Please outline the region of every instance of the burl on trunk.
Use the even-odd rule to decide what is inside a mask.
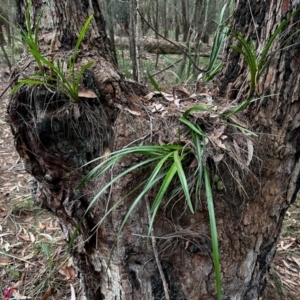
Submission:
[[[77,67],[93,60],[93,67],[83,73],[82,88],[93,91],[97,97],[92,99],[84,97],[76,103],[57,90],[35,86],[24,86],[11,97],[8,109],[8,119],[12,126],[17,149],[25,164],[27,171],[35,178],[33,190],[36,202],[50,210],[58,217],[67,240],[71,239],[77,227],[78,232],[71,251],[82,280],[82,299],[163,299],[165,294],[152,243],[147,238],[149,222],[146,202],[152,202],[155,192],[149,193],[132,214],[117,241],[116,233],[137,191],[120,204],[99,227],[94,228],[106,211],[145,180],[149,170],[141,170],[130,173],[99,198],[93,207],[85,214],[90,201],[100,188],[120,172],[141,160],[141,156],[131,156],[119,162],[104,177],[91,181],[78,190],[77,185],[89,171],[89,167],[80,168],[89,161],[105,153],[123,148],[130,144],[191,144],[186,127],[177,120],[184,110],[204,100],[199,96],[181,103],[179,109],[165,104],[165,113],[153,112],[150,101],[145,99],[146,87],[125,80],[117,69],[106,33],[99,1],[51,1],[36,0],[32,8],[32,20],[36,20],[43,7],[39,38],[40,50],[46,57],[52,44],[55,59],[63,61],[74,47],[80,28],[91,13],[95,17],[86,35],[77,58]],[[253,300],[263,295],[270,264],[274,255],[284,215],[291,202],[295,200],[300,181],[299,168],[299,53],[298,35],[293,36],[282,48],[282,44],[295,30],[294,25],[300,16],[296,14],[286,27],[285,36],[279,35],[269,53],[273,55],[268,67],[255,87],[256,100],[243,112],[224,121],[221,112],[245,101],[249,86],[248,70],[242,56],[229,48],[236,41],[229,37],[225,51],[225,64],[220,79],[220,97],[213,100],[213,113],[195,113],[192,118],[207,133],[205,162],[212,175],[217,174],[225,188],[213,187],[213,193],[220,249],[223,298]],[[154,225],[156,247],[171,299],[215,299],[216,292],[208,214],[205,193],[201,191],[194,214],[190,213],[181,197],[159,210]],[[294,10],[293,1],[238,1],[231,25],[247,39],[252,39],[259,54],[263,49],[277,25]],[[18,65],[22,78],[31,75],[36,71],[31,57],[25,57]],[[24,26],[24,1],[18,1],[19,23]],[[248,128],[257,135],[251,135],[235,126]]]

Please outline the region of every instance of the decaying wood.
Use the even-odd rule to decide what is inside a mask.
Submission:
[[[173,44],[161,38],[160,39],[156,39],[150,36],[146,36],[142,39],[141,43],[145,51],[150,53],[161,54],[182,54],[183,52],[187,52],[192,51],[190,52],[200,51],[200,56],[209,57],[211,49],[210,45],[202,43],[198,50],[195,45],[192,45],[190,49],[183,43],[173,41]],[[115,44],[120,48],[127,49],[129,46],[129,41],[127,37],[123,37],[115,36]]]

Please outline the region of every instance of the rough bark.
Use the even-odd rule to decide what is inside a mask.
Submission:
[[[74,103],[58,94],[31,89],[24,89],[12,96],[8,110],[8,117],[13,129],[17,149],[25,163],[26,169],[36,178],[35,199],[44,207],[52,211],[59,219],[68,242],[78,223],[82,220],[72,252],[83,283],[83,299],[162,299],[165,295],[151,245],[145,237],[149,223],[145,201],[141,203],[129,220],[120,237],[115,241],[117,231],[130,204],[132,197],[118,206],[100,227],[93,228],[109,208],[147,177],[147,171],[135,172],[129,175],[98,201],[88,213],[84,214],[96,190],[123,169],[139,161],[140,157],[131,157],[118,164],[105,178],[89,184],[78,190],[76,185],[87,172],[87,168],[77,169],[82,165],[107,150],[119,149],[135,141],[154,144],[178,142],[178,131],[183,132],[176,118],[180,113],[176,110],[165,118],[155,115],[150,115],[138,96],[143,94],[138,85],[126,83],[116,68],[104,27],[104,23],[98,1],[48,1],[40,0],[35,2],[34,10],[35,16],[43,6],[45,16],[40,31],[41,48],[46,54],[53,36],[53,29],[58,29],[55,55],[62,57],[71,50],[76,40],[76,34],[87,17],[87,11],[95,16],[92,26],[84,42],[78,61],[79,65],[89,60],[96,61],[91,71],[85,74],[84,86],[95,91],[99,98],[92,100],[82,99],[79,109],[80,118],[73,117]],[[225,150],[212,154],[207,161],[211,171],[219,173],[226,188],[223,192],[213,189],[220,248],[222,269],[223,299],[252,300],[263,296],[270,263],[273,258],[284,215],[290,203],[294,200],[300,182],[299,167],[299,78],[298,66],[299,48],[296,35],[291,42],[294,46],[277,53],[257,87],[257,96],[263,96],[261,100],[254,103],[245,114],[231,120],[239,123],[258,133],[258,137],[254,138],[226,126]],[[195,214],[189,213],[180,199],[159,212],[154,228],[161,265],[169,287],[170,299],[215,299],[215,288],[207,207],[203,193]],[[292,8],[292,1],[257,1],[251,5],[257,35],[254,32],[248,1],[238,1],[233,26],[247,36],[258,37],[256,48],[260,49],[276,26]],[[242,84],[247,73],[245,65],[239,55],[229,50],[229,39],[226,55],[227,64],[223,72],[221,90],[226,97],[215,101],[218,107],[233,99],[242,100],[247,91]],[[210,132],[222,125],[205,116],[201,125]],[[226,158],[217,163],[213,163],[214,154],[222,154]],[[254,147],[253,157],[249,160],[250,148],[251,143]],[[21,13],[25,12],[20,0],[19,7]],[[287,35],[294,30],[291,22]],[[154,195],[148,194],[148,201],[152,201]],[[33,67],[29,66],[26,71],[33,72]],[[236,91],[242,89],[238,98]]]

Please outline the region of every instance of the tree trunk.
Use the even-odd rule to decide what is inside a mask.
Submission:
[[[147,176],[147,170],[131,173],[100,198],[89,211],[85,213],[95,193],[114,176],[139,161],[141,157],[130,157],[119,163],[103,178],[93,181],[78,189],[79,182],[88,171],[87,167],[79,169],[82,165],[101,154],[122,148],[134,142],[138,144],[184,143],[184,127],[178,123],[175,111],[163,117],[156,113],[149,113],[141,97],[145,92],[139,85],[126,82],[117,69],[106,33],[101,11],[97,1],[72,1],[36,0],[33,7],[34,21],[42,8],[45,12],[40,27],[40,49],[46,57],[49,53],[50,44],[55,46],[55,58],[63,60],[74,47],[80,27],[88,17],[87,12],[94,15],[94,20],[83,42],[77,61],[78,66],[93,60],[94,66],[84,74],[83,87],[94,91],[98,97],[94,99],[83,98],[76,104],[58,92],[31,87],[25,88],[12,95],[8,109],[8,119],[12,126],[17,149],[25,163],[26,169],[36,180],[34,191],[36,201],[58,216],[67,241],[79,230],[71,251],[80,274],[83,288],[81,298],[90,300],[107,299],[163,299],[165,294],[158,266],[161,265],[169,291],[170,299],[216,299],[215,284],[207,206],[204,193],[194,215],[188,212],[183,201],[179,199],[158,213],[154,226],[154,235],[157,243],[156,248],[146,238],[149,222],[146,203],[152,202],[154,195],[149,193],[145,202],[141,202],[130,218],[116,241],[116,235],[133,198],[136,188]],[[298,68],[299,46],[296,42],[298,35],[288,42],[293,46],[277,52],[256,88],[256,97],[263,97],[251,105],[244,114],[234,117],[230,121],[247,127],[259,135],[254,138],[209,116],[201,126],[208,130],[220,129],[223,140],[214,135],[209,135],[208,143],[215,143],[208,154],[207,162],[211,172],[218,173],[225,186],[225,190],[214,189],[214,201],[220,247],[223,295],[223,299],[252,300],[263,296],[270,264],[274,255],[284,215],[290,203],[294,201],[300,184],[299,141],[299,76]],[[234,17],[233,27],[247,37],[255,39],[257,49],[261,50],[278,24],[292,9],[292,1],[256,1],[251,4],[252,19],[248,1],[238,1]],[[229,39],[225,59],[227,63],[222,73],[220,90],[225,98],[215,99],[215,106],[225,106],[232,98],[239,102],[243,101],[247,92],[247,68],[241,57],[228,47],[234,42]],[[132,190],[134,194],[116,208],[100,227],[96,226],[107,210]],[[35,73],[35,65],[24,62],[23,72]],[[286,36],[291,33],[299,15],[295,15],[295,19],[290,22]],[[24,15],[24,1],[18,1],[19,16]],[[274,50],[281,45],[282,38],[275,41]],[[224,148],[215,150],[217,144],[224,143]],[[159,263],[155,258],[155,251],[159,258]],[[53,33],[56,29],[57,38]]]
[[[189,34],[190,25],[189,22],[189,10],[188,1],[186,0],[181,0],[181,10],[182,16],[181,14],[182,22],[182,28],[183,36],[182,41],[185,42],[187,41]]]

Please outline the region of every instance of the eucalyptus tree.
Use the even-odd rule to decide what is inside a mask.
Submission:
[[[149,227],[149,205],[155,197],[155,191],[148,193],[131,214],[117,239],[117,232],[149,171],[143,169],[130,172],[132,166],[143,162],[142,156],[134,155],[125,158],[102,177],[78,188],[79,183],[89,170],[84,164],[99,156],[131,145],[166,144],[166,150],[184,145],[185,152],[194,149],[178,119],[182,113],[173,108],[162,116],[156,109],[146,109],[151,105],[145,97],[147,90],[140,84],[125,80],[117,67],[105,29],[105,23],[99,1],[75,1],[35,0],[30,10],[30,19],[39,42],[37,54],[34,50],[19,63],[19,78],[41,79],[42,71],[45,88],[32,80],[28,86],[24,85],[11,96],[8,112],[8,118],[12,126],[17,149],[24,162],[26,169],[36,179],[33,191],[36,202],[51,211],[58,217],[82,281],[82,299],[216,299],[215,277],[207,206],[203,189],[194,191],[200,197],[195,200],[194,213],[190,212],[180,197],[157,211],[150,242],[147,238]],[[213,189],[213,193],[220,251],[223,299],[257,299],[263,295],[284,216],[290,204],[295,201],[300,182],[299,139],[300,134],[299,93],[300,76],[298,70],[299,49],[297,23],[299,12],[289,17],[299,6],[298,1],[254,1],[238,0],[231,24],[232,31],[225,48],[223,69],[219,79],[219,93],[210,109],[196,118],[196,131],[207,130],[206,138],[195,148],[210,148],[203,157],[204,166],[218,183]],[[91,199],[109,182],[128,169],[128,174],[109,189],[90,207]],[[67,79],[80,86],[75,97],[69,97],[59,81]],[[20,26],[26,27],[26,1],[17,1]],[[189,164],[185,166],[187,171],[200,166],[200,161],[190,156]],[[79,31],[90,15],[94,15],[89,28],[82,36]],[[120,203],[98,227],[99,221],[116,203]],[[42,68],[32,62],[32,54],[41,61]],[[178,177],[173,190],[180,193]],[[63,78],[64,70],[72,70]],[[281,31],[274,35],[280,26]],[[80,74],[75,76],[76,69]]]

